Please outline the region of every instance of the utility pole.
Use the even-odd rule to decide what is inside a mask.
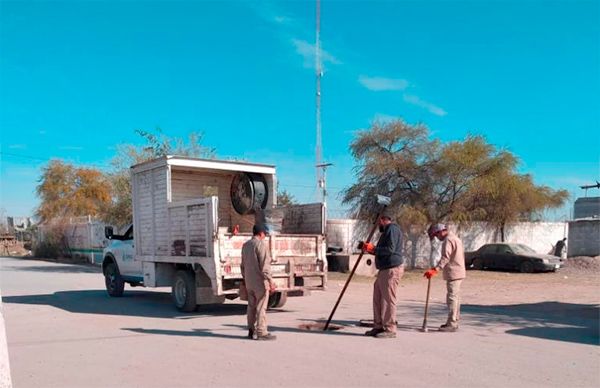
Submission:
[[[317,188],[322,188],[324,191],[325,183],[324,175],[326,166],[323,166],[322,145],[321,134],[322,130],[321,125],[321,79],[323,74],[321,60],[320,26],[320,0],[316,0],[316,21],[315,64],[316,86],[316,147],[315,151],[316,157],[316,166]],[[325,200],[323,195],[323,197],[323,203]]]
[[[596,188],[600,189],[600,182],[598,181],[596,181],[596,184],[588,185],[584,185],[580,186],[580,188],[585,190],[585,197],[587,197],[587,190],[592,188]]]
[[[319,182],[319,188],[321,188],[322,192],[322,203],[326,204],[326,198],[327,194],[326,189],[326,171],[327,167],[334,165],[331,163],[322,163],[316,165],[317,169],[321,169],[322,175],[321,173],[321,178]]]

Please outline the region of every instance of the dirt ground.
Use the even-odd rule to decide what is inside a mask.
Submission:
[[[471,270],[467,271],[467,277],[462,288],[462,297],[463,303],[478,303],[487,304],[510,303],[521,303],[531,301],[558,300],[570,300],[585,303],[600,303],[600,256],[595,257],[576,257],[565,260],[565,266],[556,272],[524,274],[517,272],[508,272],[487,270],[483,271]],[[403,295],[410,298],[424,298],[414,286],[425,283],[422,276],[424,270],[407,270],[401,282],[401,288],[406,290]],[[339,286],[347,278],[347,274],[330,273],[329,278]],[[435,283],[440,283],[434,297],[439,299],[445,291],[439,275],[433,279]],[[372,279],[367,277],[355,276],[351,282],[372,283]]]

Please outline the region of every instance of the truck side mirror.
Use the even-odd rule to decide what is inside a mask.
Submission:
[[[105,231],[104,229],[105,235],[105,237],[108,239],[112,239],[113,235],[114,235],[112,226],[105,226]]]

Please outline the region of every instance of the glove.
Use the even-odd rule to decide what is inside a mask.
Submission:
[[[438,273],[438,270],[435,268],[431,268],[425,272],[423,276],[427,278],[428,279],[430,279]]]
[[[375,247],[372,243],[368,242],[364,242],[360,241],[358,245],[358,249],[360,249],[365,252],[372,254],[376,253],[375,252]]]

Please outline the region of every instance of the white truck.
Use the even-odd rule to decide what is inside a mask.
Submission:
[[[169,156],[131,166],[133,222],[122,235],[114,234],[111,227],[106,227],[106,237],[110,239],[109,245],[104,249],[102,266],[108,295],[115,297],[123,296],[125,282],[133,286],[156,287],[171,287],[173,303],[181,311],[188,312],[196,310],[197,305],[221,303],[239,297],[239,284],[243,280],[240,268],[242,244],[252,237],[252,226],[257,222],[266,222],[272,232],[267,237],[271,255],[271,269],[277,291],[269,299],[269,307],[282,307],[289,296],[302,296],[313,290],[322,290],[326,288],[327,270],[325,231],[325,207],[323,203],[277,207],[275,167],[271,165]]]

